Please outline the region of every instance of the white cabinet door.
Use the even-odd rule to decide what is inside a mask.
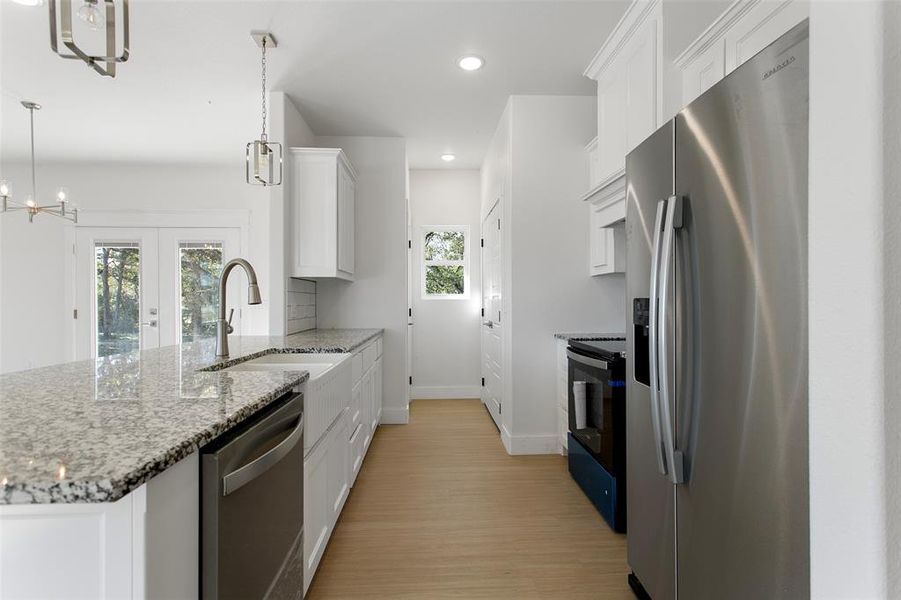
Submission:
[[[623,48],[598,78],[598,136],[597,153],[599,181],[608,180],[624,170],[625,155],[656,130],[660,116],[660,73],[658,39],[659,20],[655,17],[649,17],[624,44]]]
[[[718,40],[690,63],[685,66],[683,72],[683,106],[688,104],[720,80],[725,76],[725,40]]]
[[[381,420],[383,393],[382,387],[383,382],[382,358],[380,355],[376,362],[374,369],[375,384],[374,385],[373,411],[372,426],[373,435]]]
[[[809,3],[804,0],[784,0],[777,2],[761,2],[740,19],[725,35],[725,72],[729,73],[809,16]]]
[[[333,529],[348,496],[349,492],[349,485],[347,468],[349,448],[347,443],[348,437],[346,422],[344,418],[340,417],[328,435],[326,450],[328,503],[327,508],[328,514],[329,530]]]
[[[599,181],[604,181],[611,177],[624,168],[624,161],[627,138],[627,103],[626,74],[624,70],[615,70],[602,79],[598,81],[598,126],[599,130],[597,150]]]
[[[305,561],[304,586],[306,590],[317,568],[327,544],[330,533],[330,512],[328,506],[328,487],[325,439],[311,453],[305,460],[304,465],[304,555]]]
[[[341,149],[301,148],[290,148],[288,154],[288,163],[291,174],[287,198],[289,205],[291,229],[289,235],[293,249],[291,276],[303,278],[338,278],[352,280],[354,268],[354,247],[355,175],[352,167]]]

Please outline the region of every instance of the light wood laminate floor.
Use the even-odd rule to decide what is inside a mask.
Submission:
[[[564,456],[509,456],[489,415],[478,400],[421,400],[411,403],[410,424],[380,426],[308,593],[307,599],[409,599],[448,598],[497,599],[634,599],[628,587],[625,537],[612,532],[568,474]]]

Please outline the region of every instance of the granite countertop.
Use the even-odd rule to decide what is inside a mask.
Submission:
[[[0,375],[0,504],[107,502],[115,501],[260,410],[309,378],[307,371],[221,371],[227,366],[268,353],[352,352],[383,332],[379,329],[354,329],[346,330],[315,330],[289,336],[231,336],[229,359],[216,359],[213,340],[69,363]]]
[[[583,341],[604,340],[625,340],[625,333],[555,333],[554,337],[558,339]]]

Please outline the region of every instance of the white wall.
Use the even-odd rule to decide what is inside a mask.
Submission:
[[[512,378],[513,416],[513,436],[551,437],[551,452],[556,450],[556,361],[554,333],[561,331],[625,332],[625,291],[623,275],[592,277],[588,276],[589,252],[588,208],[577,200],[589,184],[583,146],[596,134],[596,98],[590,97],[514,96],[512,100],[512,228],[508,229],[512,244],[512,310],[508,322],[512,329],[513,374]]]
[[[624,332],[625,328],[625,292],[622,274],[593,278],[588,275],[589,251],[588,207],[577,200],[590,186],[583,146],[597,133],[595,97],[547,96],[512,96],[508,102],[482,169],[483,188],[495,178],[505,182],[496,189],[482,189],[482,217],[487,212],[496,193],[503,197],[502,238],[504,258],[503,320],[504,344],[504,403],[501,417],[506,446],[513,453],[556,452],[556,361],[554,333],[564,331]]]
[[[406,227],[406,160],[405,141],[401,138],[353,137],[317,137],[317,147],[342,147],[357,171],[355,225],[355,282],[322,279],[317,282],[317,323],[320,328],[384,327],[383,369],[384,377],[383,423],[406,423],[408,416],[406,360],[407,310],[406,271],[407,260]]]
[[[73,225],[50,215],[39,215],[31,225],[23,213],[8,213],[0,217],[1,238],[0,259],[4,281],[0,303],[3,323],[1,372],[72,361],[72,316],[71,296],[73,257],[71,250]],[[268,192],[244,183],[243,160],[238,149],[239,158],[233,166],[93,164],[38,165],[39,196],[51,197],[56,186],[65,184],[81,209],[132,210],[238,209],[249,214],[248,246],[241,251],[262,274],[269,271],[269,253],[267,245],[269,221]],[[260,285],[264,303],[245,312],[244,332],[266,334],[271,293],[269,277],[261,277]],[[20,194],[28,187],[29,171],[26,165],[11,165],[4,169],[5,176],[13,180]]]
[[[897,168],[901,161],[901,63],[901,3],[894,2],[885,4],[883,24],[884,47],[883,52],[885,85],[883,131],[886,137],[883,160],[885,187],[883,214],[883,252],[886,260],[883,265],[885,318],[883,367],[885,374],[886,405],[885,416],[886,463],[884,472],[886,481],[887,549],[887,596],[896,598],[901,597],[901,366],[901,306],[898,301],[901,296],[901,171]]]
[[[480,397],[480,308],[481,304],[480,237],[480,176],[477,170],[412,170],[410,176],[410,194],[413,230],[413,267],[412,288],[414,324],[413,335],[413,398],[455,398]],[[422,299],[422,243],[425,229],[431,226],[467,226],[469,231],[468,293],[464,299]]]
[[[285,198],[289,185],[291,174],[286,164],[284,169],[282,185],[270,188],[269,192],[270,214],[268,247],[270,258],[269,278],[270,282],[269,333],[273,335],[285,335],[287,331],[285,304],[288,268],[287,259],[291,251],[289,235],[291,218],[289,208]],[[285,157],[289,147],[313,147],[317,146],[315,137],[299,110],[290,98],[283,92],[274,91],[269,94],[270,141],[281,143]]]
[[[887,386],[898,382],[899,198],[897,171],[901,156],[898,145],[899,8],[878,2],[811,2],[809,254],[810,336],[810,467],[811,595],[815,598],[898,598],[899,590],[899,487],[898,390]]]

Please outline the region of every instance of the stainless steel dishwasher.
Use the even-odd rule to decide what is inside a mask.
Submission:
[[[303,394],[291,393],[269,407],[233,432],[229,432],[202,449],[201,492],[201,598],[208,599],[301,598],[303,593]]]

